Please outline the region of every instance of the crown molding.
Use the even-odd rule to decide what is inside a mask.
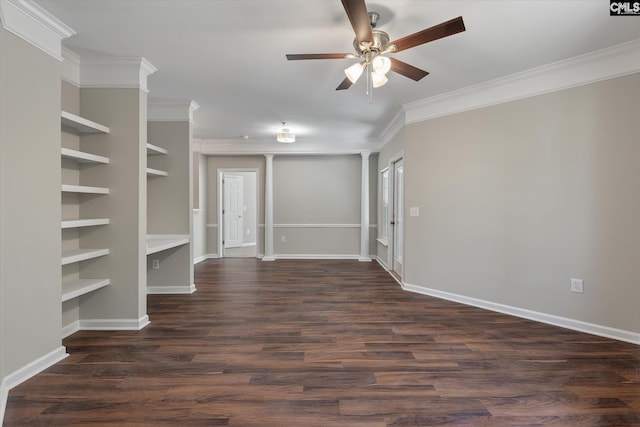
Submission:
[[[566,89],[635,73],[640,72],[640,39],[632,41],[540,67],[494,80],[403,105],[406,116],[404,124],[409,124],[521,99]]]
[[[188,121],[193,124],[193,113],[199,108],[199,104],[194,101],[161,101],[151,99],[148,104],[147,119],[149,121]]]
[[[381,133],[379,139],[379,145],[378,149],[380,149],[390,142],[403,128],[405,124],[405,118],[406,114],[403,108],[400,108],[396,114]]]
[[[239,156],[246,155],[342,155],[368,153],[374,154],[380,150],[374,149],[368,144],[353,144],[348,146],[332,145],[308,142],[287,144],[280,143],[270,140],[255,140],[233,139],[224,140],[202,139],[194,139],[194,150],[204,155],[211,155],[228,156],[237,155]]]
[[[5,29],[57,59],[62,61],[61,44],[62,40],[77,33],[32,0],[0,0],[0,20]]]
[[[62,79],[78,87],[80,86],[80,56],[71,50],[63,46],[62,47],[62,60],[61,75]]]
[[[80,57],[80,87],[85,88],[134,88],[142,90],[144,92],[148,92],[147,81],[147,77],[157,71],[157,68],[143,57]]]

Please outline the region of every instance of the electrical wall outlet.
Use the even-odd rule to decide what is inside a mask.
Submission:
[[[572,278],[570,282],[571,284],[570,288],[571,292],[578,293],[584,293],[583,279],[578,279]]]
[[[160,263],[159,259],[153,259],[152,262],[152,269],[159,269],[160,267]]]

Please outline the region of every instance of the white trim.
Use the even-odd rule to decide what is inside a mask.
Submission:
[[[62,46],[62,50],[61,79],[77,87],[81,86],[80,85],[80,56],[71,50],[64,46]]]
[[[248,242],[250,243],[245,243],[241,244],[241,247],[248,247],[257,246],[257,243],[255,242]]]
[[[361,224],[274,224],[273,227],[276,228],[361,228]],[[377,228],[377,224],[370,224],[368,228]],[[264,225],[260,223],[259,227],[264,227]]]
[[[194,265],[199,263],[208,259],[212,259],[219,258],[218,254],[205,254],[194,259]]]
[[[212,253],[208,254],[205,254],[201,256],[194,259],[194,264],[195,264],[199,263],[208,259],[218,259],[219,257],[220,256],[216,253]]]
[[[273,258],[276,259],[296,259],[319,260],[342,260],[346,259],[353,260],[360,260],[360,255],[356,254],[275,254]]]
[[[386,272],[390,272],[387,266],[384,262],[380,257],[376,255],[375,260]],[[393,275],[392,276],[393,278]]]
[[[155,67],[143,57],[92,57],[80,58],[80,87],[85,88],[133,88],[148,92],[147,81],[147,77],[157,71]]]
[[[20,384],[60,361],[69,356],[64,346],[60,346],[54,350],[35,360],[22,367],[3,378],[0,384],[0,424],[4,417],[9,391]]]
[[[217,228],[218,226],[218,224],[214,224],[210,223],[205,225],[207,226],[205,227],[210,228]]]
[[[180,286],[147,286],[147,294],[193,294],[197,290],[195,284]]]
[[[409,124],[530,97],[635,73],[640,71],[640,39],[625,43],[507,76],[403,105],[406,114],[405,123]]]
[[[380,135],[380,145],[378,148],[380,149],[390,142],[404,127],[406,118],[405,117],[405,112],[401,107],[400,109],[382,132]]]
[[[404,283],[403,289],[409,291],[434,297],[464,304],[518,317],[577,331],[640,345],[640,334],[635,332],[618,329],[554,315],[529,310],[456,294],[450,293],[421,286]]]
[[[380,145],[376,139],[373,147],[371,141],[365,141],[358,143],[353,143],[337,145],[332,145],[335,141],[305,142],[304,146],[296,144],[281,144],[275,145],[272,139],[267,140],[251,139],[249,144],[246,139],[230,139],[226,140],[194,138],[194,142],[198,143],[200,153],[204,155],[221,156],[233,156],[256,155],[262,156],[266,154],[274,155],[358,155],[364,150],[368,150],[373,153],[379,151],[375,146]]]
[[[199,104],[194,101],[184,101],[166,102],[154,100],[149,100],[147,115],[147,121],[167,121],[171,122],[178,121],[187,121],[193,124],[193,113],[199,108]]]
[[[148,315],[145,315],[138,319],[88,319],[80,320],[80,330],[141,330],[150,323]]]
[[[32,0],[0,0],[0,21],[5,29],[46,53],[61,61],[63,60],[61,48],[61,41],[77,33]]]
[[[376,239],[377,243],[378,243],[385,247],[388,247],[389,241],[388,243],[388,238],[378,238]]]
[[[67,325],[62,328],[62,332],[61,334],[63,339],[67,337],[80,330],[80,324],[79,320],[77,320]]]
[[[362,226],[359,224],[274,224],[273,227],[276,228],[358,228],[358,229]]]

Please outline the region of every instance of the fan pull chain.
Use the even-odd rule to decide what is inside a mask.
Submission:
[[[367,93],[366,93],[369,98],[369,103],[372,104],[373,100],[373,86],[372,71],[372,67],[368,65],[367,70]]]

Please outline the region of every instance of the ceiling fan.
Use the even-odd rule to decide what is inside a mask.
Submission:
[[[372,89],[384,85],[388,80],[386,75],[389,71],[393,71],[417,82],[430,73],[386,55],[390,53],[395,53],[461,32],[465,31],[465,27],[462,17],[458,17],[399,39],[390,42],[389,36],[386,32],[374,29],[379,16],[376,12],[368,13],[364,0],[342,0],[343,6],[350,21],[356,36],[353,43],[356,53],[286,54],[287,60],[332,59],[362,58],[361,62],[356,63],[345,70],[346,77],[335,90],[346,90],[358,80],[365,71],[368,80],[367,87],[367,94],[371,94]]]

